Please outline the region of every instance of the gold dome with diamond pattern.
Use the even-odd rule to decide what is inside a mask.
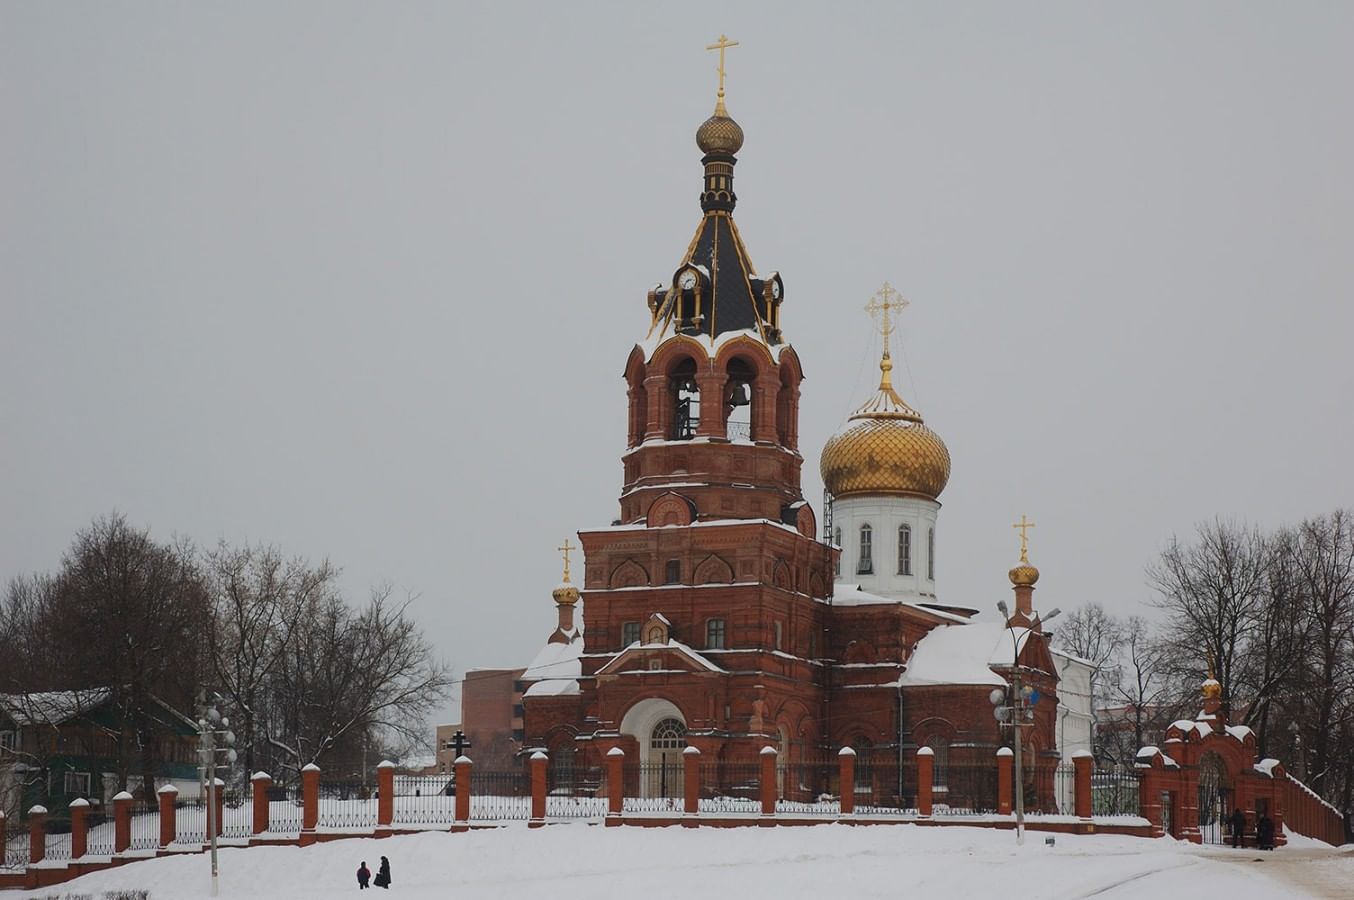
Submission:
[[[901,399],[891,385],[891,359],[886,351],[880,362],[881,380],[878,391],[849,417],[847,425],[827,441],[821,456],[820,470],[825,486],[834,497],[865,494],[909,494],[937,500],[947,484],[951,470],[951,460],[947,447],[938,434],[926,427],[920,414]]]

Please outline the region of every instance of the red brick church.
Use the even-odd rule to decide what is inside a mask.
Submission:
[[[1025,742],[1031,787],[1051,805],[1058,674],[1031,599],[1038,572],[1025,561],[1010,572],[1017,600],[1008,625],[970,621],[976,610],[940,603],[935,591],[937,501],[951,474],[946,445],[890,385],[889,314],[902,304],[887,285],[872,305],[883,313],[885,339],[880,386],[826,445],[821,462],[832,526],[822,531],[802,492],[798,418],[804,369],[781,327],[786,285],[777,271],[758,275],[735,222],[734,170],[745,134],[726,111],[722,83],[714,113],[695,133],[704,172],[696,232],[669,276],[647,294],[647,331],[624,362],[629,420],[617,522],[578,533],[584,556],[581,590],[566,579],[554,592],[559,624],[525,675],[525,748],[546,748],[556,763],[591,770],[615,746],[642,764],[680,767],[681,748],[697,746],[705,762],[750,763],[769,745],[790,765],[829,758],[849,746],[864,758],[899,759],[926,745],[936,752],[936,780],[968,758],[987,766],[1005,740],[988,695],[1004,684],[1017,649],[1027,682],[1041,693]],[[680,783],[638,788],[681,796]]]

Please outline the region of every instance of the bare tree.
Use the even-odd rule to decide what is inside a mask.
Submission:
[[[314,567],[302,559],[283,560],[278,549],[264,546],[232,548],[223,543],[206,557],[205,568],[212,609],[211,654],[214,683],[227,697],[233,710],[245,773],[253,772],[271,756],[267,736],[274,706],[270,685],[281,669],[286,652],[315,611],[336,594],[337,571],[325,561]]]
[[[1354,721],[1354,522],[1345,510],[1333,514],[1306,521],[1299,527],[1296,545],[1296,571],[1309,611],[1308,652],[1299,657],[1305,666],[1311,707],[1306,729],[1310,751],[1309,778],[1318,791],[1334,797],[1336,780],[1348,783],[1354,776],[1354,751],[1341,736],[1348,734]]]
[[[336,596],[321,597],[303,629],[299,629],[284,655],[273,685],[279,709],[271,724],[270,741],[288,760],[293,771],[324,757],[355,753],[357,745],[379,731],[392,738],[415,738],[425,729],[425,717],[436,707],[452,683],[448,667],[434,659],[432,649],[406,611],[410,600],[394,604],[389,587],[374,591],[367,608],[355,613]]]
[[[1092,694],[1096,702],[1107,697],[1105,688],[1113,681],[1117,658],[1122,639],[1123,626],[1116,618],[1107,613],[1101,604],[1092,602],[1068,614],[1055,630],[1054,639],[1058,647],[1090,663],[1092,670]]]
[[[125,789],[133,767],[138,768],[146,796],[153,802],[158,739],[165,725],[156,697],[181,710],[191,708],[205,636],[209,625],[205,593],[189,545],[166,546],[153,541],[146,530],[132,528],[120,514],[100,518],[78,533],[64,558],[47,611],[51,662],[72,687],[108,686],[120,724],[116,739],[118,784]]]
[[[1194,542],[1188,545],[1175,538],[1148,571],[1149,581],[1159,594],[1156,605],[1167,613],[1174,658],[1183,661],[1194,659],[1210,667],[1222,686],[1223,710],[1230,715],[1235,693],[1240,659],[1248,633],[1262,612],[1267,593],[1267,580],[1270,555],[1266,540],[1257,529],[1216,521],[1198,526]]]
[[[1123,716],[1117,724],[1121,727],[1108,732],[1104,744],[1106,752],[1119,763],[1130,763],[1139,749],[1149,742],[1149,736],[1161,732],[1181,711],[1179,705],[1172,701],[1183,694],[1170,677],[1166,663],[1170,651],[1153,635],[1147,621],[1134,615],[1122,623],[1120,656],[1114,672],[1115,678],[1110,686],[1112,695],[1123,707]]]

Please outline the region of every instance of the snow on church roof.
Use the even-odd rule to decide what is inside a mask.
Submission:
[[[1000,623],[970,622],[966,624],[939,627],[928,632],[918,643],[900,680],[903,686],[945,685],[956,684],[1005,686],[1006,681],[990,669],[991,665],[1010,665],[1030,633],[1027,629],[1019,628],[1009,630]],[[1015,642],[1012,641],[1011,631],[1015,632]]]
[[[560,696],[580,693],[577,679],[581,674],[581,657],[583,646],[581,635],[577,635],[567,643],[548,643],[542,648],[522,675],[522,681],[533,682],[524,693],[524,696]]]
[[[830,603],[837,606],[888,605],[906,606],[942,620],[957,623],[966,623],[970,621],[965,617],[914,601],[890,598],[874,594],[863,589],[859,584],[837,583],[834,587],[834,593]]]

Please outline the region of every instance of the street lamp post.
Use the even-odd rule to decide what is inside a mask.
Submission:
[[[203,712],[197,722],[200,742],[199,756],[202,762],[201,770],[203,774],[203,793],[207,801],[206,819],[210,848],[211,874],[211,897],[219,896],[218,835],[222,825],[218,820],[218,790],[217,767],[219,753],[227,766],[236,763],[237,753],[233,746],[236,737],[229,729],[230,723],[228,718],[222,716],[217,705],[221,698],[217,697],[211,702],[203,701]]]
[[[1019,644],[1015,629],[1008,626],[1007,631],[1011,637],[1013,645],[1012,688],[1009,703],[1003,690],[995,688],[990,698],[995,707],[994,714],[1002,727],[1012,728],[1016,828],[1017,844],[1024,845],[1023,739],[1021,729],[1033,725],[1034,705],[1037,701],[1037,695],[1029,685],[1022,685],[1019,658]],[[998,601],[997,608],[1009,623],[1009,612],[1005,601]],[[1036,622],[1048,622],[1061,612],[1055,608],[1041,619],[1036,616]]]

